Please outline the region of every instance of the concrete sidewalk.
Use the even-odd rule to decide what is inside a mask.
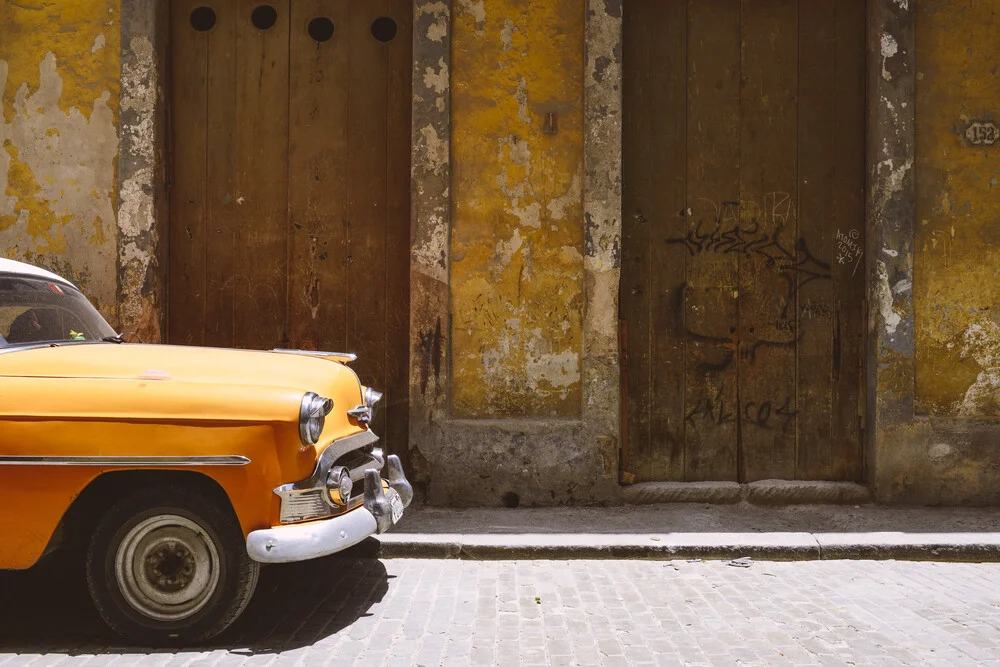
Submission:
[[[867,559],[1000,562],[1000,508],[904,508],[879,506],[807,505],[768,507],[740,503],[725,505],[677,504],[592,508],[542,508],[520,509],[482,508],[453,509],[412,506],[397,528],[369,542],[364,548],[377,557],[495,559],[735,559],[745,557],[770,560]]]

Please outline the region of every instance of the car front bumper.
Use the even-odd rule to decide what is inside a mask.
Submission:
[[[397,457],[389,456],[388,479],[389,488],[384,490],[380,474],[375,470],[366,471],[364,485],[364,505],[335,517],[298,524],[287,525],[252,531],[246,541],[248,554],[253,560],[263,563],[289,563],[326,556],[348,548],[375,534],[385,532],[399,521],[403,510],[412,501],[412,488],[404,475]]]

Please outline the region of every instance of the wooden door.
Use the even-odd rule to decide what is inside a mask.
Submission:
[[[168,342],[174,343],[264,349],[283,347],[354,352],[360,357],[353,366],[364,382],[386,393],[374,428],[401,454],[405,449],[407,429],[410,90],[412,6],[405,0],[277,0],[266,4],[256,0],[174,0],[171,8],[171,95],[172,161],[170,191]]]
[[[864,236],[865,0],[630,0],[624,3],[624,169],[621,310],[627,389],[623,467],[640,481],[757,480],[761,479],[860,480],[862,475]]]

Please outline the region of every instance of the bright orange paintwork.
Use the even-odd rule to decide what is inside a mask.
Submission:
[[[273,488],[309,477],[322,450],[333,440],[365,429],[345,413],[362,402],[362,387],[355,373],[337,359],[269,352],[154,345],[87,343],[19,350],[0,354],[0,455],[65,456],[179,456],[240,455],[251,459],[248,465],[225,467],[185,467],[214,479],[227,492],[245,533],[277,524],[278,500]],[[75,498],[99,475],[122,467],[0,465],[0,569],[22,569],[33,565],[44,550],[60,520]],[[302,447],[297,428],[302,395],[311,391],[335,401],[317,447]]]

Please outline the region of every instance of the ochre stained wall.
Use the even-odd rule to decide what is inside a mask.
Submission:
[[[963,0],[917,2],[916,45],[917,74],[916,91],[916,188],[917,194],[914,287],[917,410],[934,415],[967,417],[1000,416],[1000,143],[989,123],[1000,129],[1000,4]]]
[[[115,0],[62,0],[55,2],[36,0],[0,0],[0,89],[2,96],[0,119],[0,256],[27,261],[50,268],[75,281],[112,321],[116,322],[117,277],[116,174],[120,55],[119,3]]]
[[[575,417],[580,415],[580,379],[582,343],[584,222],[582,213],[584,8],[582,0],[477,0],[458,0],[454,3],[452,55],[452,182],[453,220],[451,244],[452,412],[455,417]]]

